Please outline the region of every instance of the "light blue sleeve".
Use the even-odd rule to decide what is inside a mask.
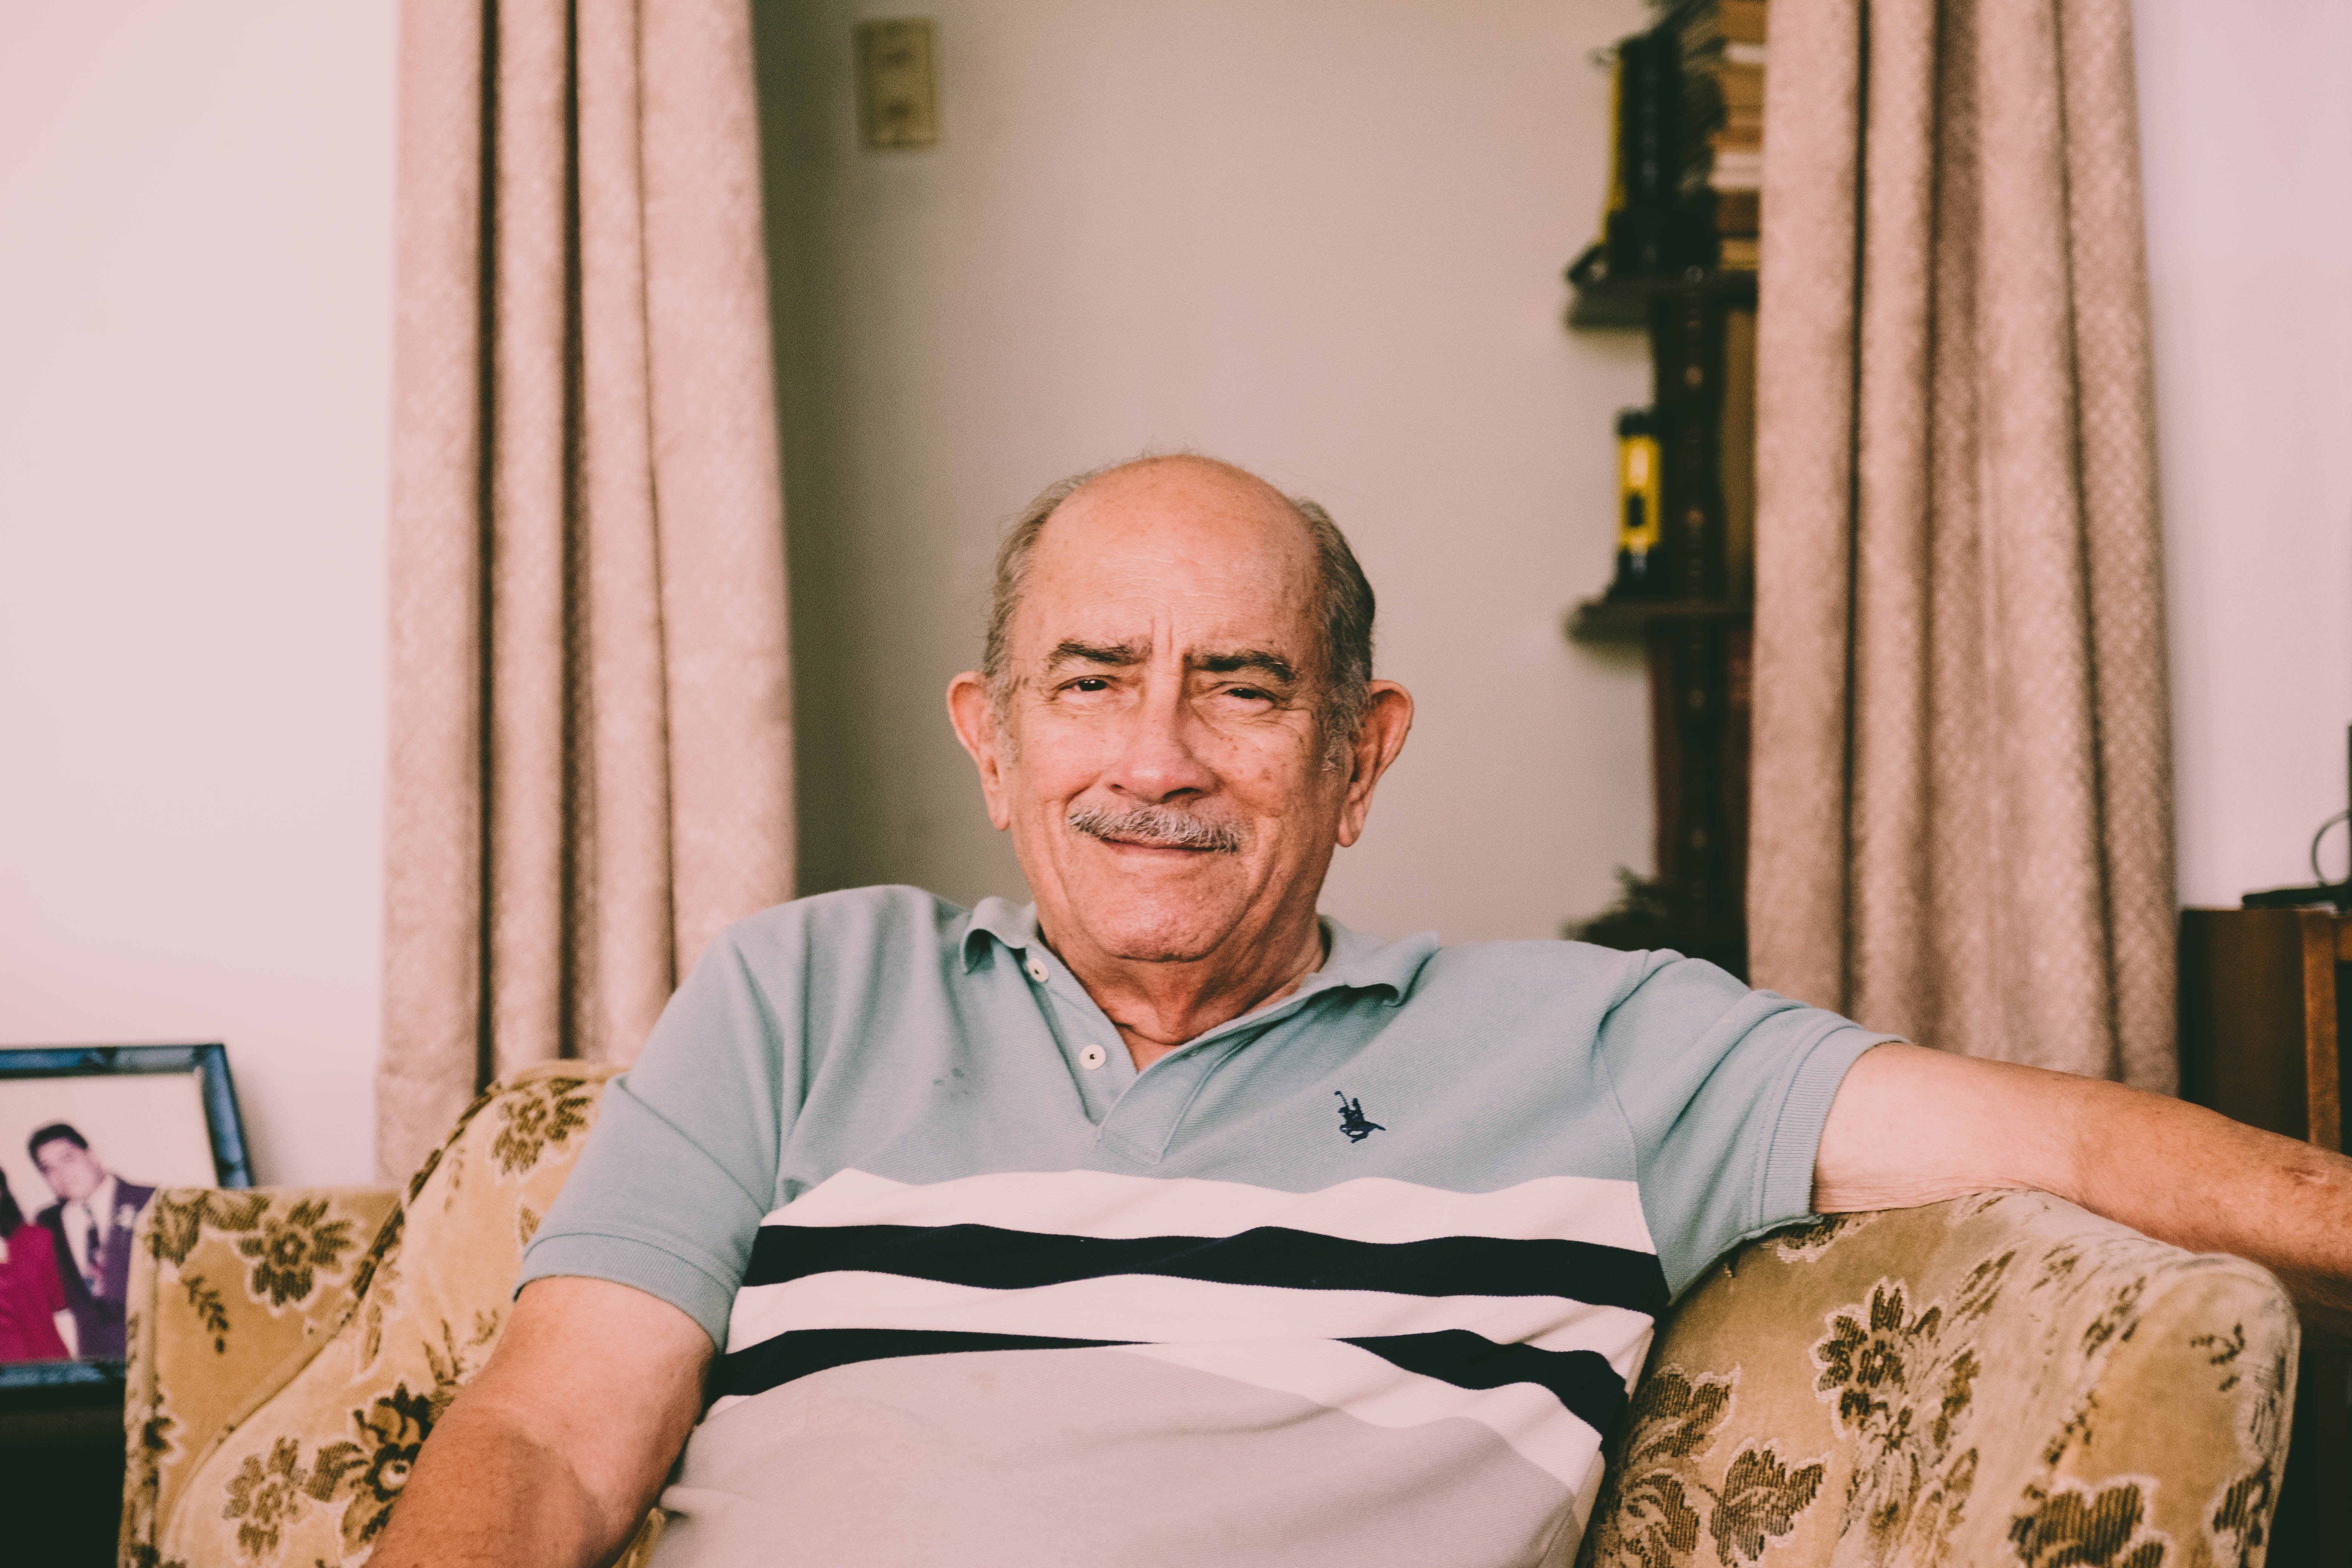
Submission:
[[[671,1000],[632,1069],[609,1086],[587,1147],[524,1254],[518,1285],[549,1276],[583,1276],[625,1283],[668,1301],[693,1316],[723,1351],[730,1312],[759,1222],[772,1207],[784,1121],[801,1102],[798,1007],[791,994],[806,955],[800,922],[773,911],[722,933]]]
[[[1713,964],[1662,952],[1643,956],[1644,968],[1601,1023],[1599,1055],[1633,1137],[1642,1202],[1671,1290],[1678,1295],[1717,1257],[1745,1237],[1810,1215],[1814,1161],[1830,1106],[1848,1068],[1865,1050],[1896,1037],[1868,1031],[1834,1014],[1749,988]]]

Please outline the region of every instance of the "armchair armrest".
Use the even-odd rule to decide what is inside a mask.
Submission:
[[[139,1219],[128,1286],[124,1563],[137,1563],[142,1546],[152,1553],[153,1528],[185,1477],[225,1433],[286,1384],[328,1342],[355,1304],[357,1278],[399,1195],[394,1188],[283,1187],[254,1189],[168,1188],[158,1191]]]
[[[127,1414],[130,1441],[121,1562],[130,1568],[236,1563],[245,1568],[301,1568],[363,1560],[372,1553],[421,1444],[449,1403],[488,1357],[504,1323],[520,1254],[575,1161],[616,1066],[554,1061],[526,1068],[479,1095],[402,1193],[343,1190],[179,1191],[159,1194],[145,1222],[131,1288],[134,1320]],[[660,1529],[656,1509],[621,1563],[640,1568]]]
[[[1711,1563],[1909,1564],[2076,1561],[2137,1568],[2158,1562],[2261,1563],[2284,1454],[2299,1333],[2293,1304],[2270,1274],[2239,1258],[2187,1254],[2040,1193],[2007,1192],[1909,1210],[1828,1217],[1749,1241],[1707,1272],[1669,1313],[1620,1432],[1579,1559],[1595,1568]]]

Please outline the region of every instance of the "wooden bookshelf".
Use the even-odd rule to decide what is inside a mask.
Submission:
[[[1764,29],[1761,6],[1684,0],[1601,57],[1614,72],[1610,195],[1596,240],[1567,268],[1570,330],[1644,331],[1654,358],[1653,405],[1624,437],[1655,440],[1655,484],[1637,531],[1613,551],[1619,582],[1566,612],[1563,631],[1575,643],[1643,646],[1649,672],[1657,832],[1655,879],[1628,879],[1623,901],[1580,928],[1592,940],[1623,947],[1673,947],[1746,974],[1745,875],[1748,803],[1748,667],[1752,637],[1756,271],[1720,266],[1728,241],[1743,263],[1755,256],[1759,196],[1718,182],[1717,160],[1733,147],[1751,159],[1758,142],[1733,124],[1732,98],[1745,114],[1760,93]],[[1614,513],[1593,520],[1595,553],[1619,535]]]
[[[1732,317],[1746,313],[1745,343],[1753,345],[1754,276],[1701,273],[1581,290],[1570,321],[1600,318],[1612,331],[1625,311],[1638,308],[1654,353],[1661,451],[1661,547],[1652,557],[1664,596],[1593,595],[1566,612],[1562,630],[1573,643],[1637,645],[1644,649],[1650,685],[1656,875],[1586,931],[1592,939],[1618,945],[1670,947],[1746,974],[1745,889],[1748,786],[1748,677],[1752,620],[1752,353],[1727,353]],[[1612,517],[1593,520],[1596,546],[1615,533]]]
[[[1752,605],[1725,601],[1650,601],[1596,598],[1581,602],[1568,612],[1562,626],[1570,640],[1591,644],[1645,643],[1660,629],[1676,626],[1703,625],[1746,627],[1752,622]]]
[[[1678,292],[1696,285],[1717,296],[1729,308],[1754,310],[1758,298],[1757,274],[1751,271],[1694,269],[1679,277],[1610,278],[1591,273],[1580,280],[1580,267],[1571,267],[1567,275],[1572,292],[1566,325],[1576,330],[1648,330],[1653,302],[1662,294]]]

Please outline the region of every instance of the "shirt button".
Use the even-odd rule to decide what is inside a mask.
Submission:
[[[1101,1068],[1107,1058],[1107,1053],[1099,1045],[1088,1044],[1082,1047],[1079,1053],[1079,1061],[1083,1068],[1090,1070]]]
[[[1025,965],[1026,973],[1033,981],[1042,983],[1046,980],[1046,971],[1042,963],[1032,961]]]

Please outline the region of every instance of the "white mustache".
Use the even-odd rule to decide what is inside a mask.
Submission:
[[[1074,807],[1065,819],[1072,829],[1102,839],[1117,839],[1150,846],[1230,853],[1239,851],[1244,840],[1242,832],[1232,824],[1199,817],[1171,808],[1145,806],[1117,814],[1098,807]]]

